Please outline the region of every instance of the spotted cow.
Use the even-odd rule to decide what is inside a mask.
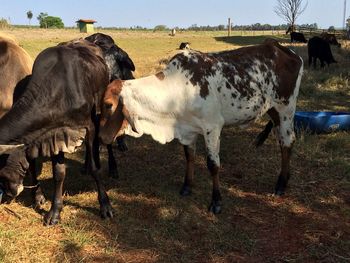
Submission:
[[[275,193],[281,196],[284,192],[289,178],[289,166],[291,150],[295,137],[293,126],[293,118],[303,70],[303,60],[289,49],[280,45],[275,40],[267,39],[264,44],[216,53],[204,53],[192,50],[186,50],[174,56],[164,70],[154,75],[138,79],[125,81],[115,80],[107,88],[103,97],[100,137],[104,143],[110,143],[117,137],[123,134],[127,134],[136,137],[146,134],[152,135],[153,139],[161,143],[167,143],[177,138],[184,147],[187,163],[186,175],[180,194],[187,195],[191,193],[194,168],[195,145],[198,135],[203,135],[205,140],[207,152],[207,166],[213,178],[212,200],[208,210],[218,214],[221,210],[221,198],[218,173],[220,164],[219,152],[220,146],[220,134],[224,125],[235,125],[244,126],[254,121],[266,113],[272,120],[280,145],[282,157],[282,168],[275,189]]]

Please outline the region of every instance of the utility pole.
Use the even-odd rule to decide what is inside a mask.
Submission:
[[[343,30],[347,29],[346,28],[345,26],[346,14],[346,0],[344,0],[344,4],[343,17]]]

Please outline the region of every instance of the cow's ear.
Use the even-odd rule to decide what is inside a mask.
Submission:
[[[0,145],[0,155],[3,154],[10,154],[14,151],[19,149],[25,145],[23,144],[19,144],[17,145]]]
[[[137,133],[138,133],[137,129],[136,128],[135,123],[133,119],[130,115],[129,112],[123,104],[122,112],[125,118],[131,127],[134,132]]]

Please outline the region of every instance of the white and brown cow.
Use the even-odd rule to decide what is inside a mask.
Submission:
[[[191,50],[186,50],[174,56],[170,61],[165,70],[155,75],[133,80],[124,81],[116,80],[109,85],[104,96],[100,136],[104,143],[111,143],[114,138],[125,133],[135,137],[145,134],[151,135],[153,139],[161,143],[167,143],[176,138],[184,145],[187,162],[187,166],[184,184],[180,193],[184,195],[190,194],[193,179],[195,146],[198,135],[204,135],[207,151],[207,166],[213,178],[213,187],[212,200],[208,209],[214,213],[221,212],[221,198],[218,174],[220,163],[219,153],[220,145],[220,134],[224,125],[238,125],[243,126],[257,119],[267,112],[273,122],[281,146],[282,162],[282,168],[274,192],[279,195],[283,194],[289,178],[289,164],[292,145],[295,139],[293,121],[298,93],[303,70],[303,60],[289,49],[279,45],[277,41],[268,38],[263,44],[230,51],[215,53],[203,53]]]

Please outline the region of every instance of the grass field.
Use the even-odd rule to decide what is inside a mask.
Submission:
[[[68,169],[65,184],[64,206],[61,223],[53,227],[43,227],[42,215],[31,208],[30,190],[25,190],[15,203],[0,206],[0,262],[185,262],[350,262],[350,135],[345,132],[317,135],[301,134],[295,144],[291,165],[292,175],[286,195],[279,199],[271,195],[280,167],[279,147],[272,135],[259,150],[252,146],[252,142],[267,121],[262,120],[245,130],[229,127],[224,129],[221,138],[221,183],[224,206],[222,214],[215,216],[206,211],[211,197],[211,179],[207,171],[203,141],[199,139],[195,175],[195,186],[192,196],[181,198],[178,193],[182,184],[185,164],[182,147],[176,141],[162,146],[146,136],[139,139],[127,138],[129,151],[124,153],[116,152],[119,166],[120,179],[116,180],[107,177],[105,167],[102,173],[115,214],[112,220],[101,220],[99,216],[97,196],[92,178],[79,174],[83,158],[83,151],[67,156]],[[159,71],[170,57],[176,53],[180,42],[187,41],[191,43],[191,47],[203,51],[219,51],[262,42],[266,36],[257,35],[225,37],[225,32],[182,32],[171,38],[167,32],[101,31],[112,36],[120,47],[129,53],[137,68],[135,76],[142,77]],[[333,53],[338,63],[324,69],[309,69],[306,64],[298,102],[298,110],[350,110],[350,42],[343,41],[341,49],[333,48]],[[29,30],[16,29],[4,32],[13,35],[34,59],[42,49],[70,39],[86,36],[73,30]],[[43,165],[40,178],[47,198],[51,198],[53,191],[50,162]],[[287,35],[274,36],[293,49],[307,61],[307,53],[305,44],[289,44]],[[48,200],[43,209],[48,211],[50,204]],[[108,166],[104,158],[103,167]]]

